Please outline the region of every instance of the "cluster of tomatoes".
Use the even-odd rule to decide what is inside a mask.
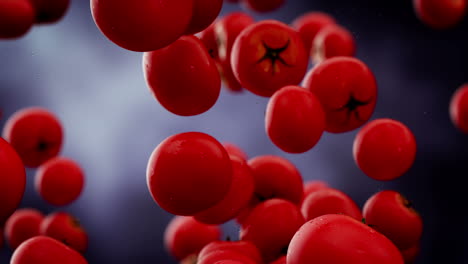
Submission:
[[[284,152],[297,154],[309,151],[318,143],[323,133],[342,133],[360,129],[354,141],[353,155],[357,165],[365,174],[376,180],[387,181],[401,177],[413,164],[416,153],[416,141],[412,132],[400,121],[384,118],[368,122],[374,112],[377,96],[377,83],[372,72],[364,62],[354,57],[356,46],[352,34],[328,14],[317,12],[304,14],[289,25],[276,20],[256,21],[246,13],[237,12],[218,17],[224,0],[90,0],[91,12],[97,26],[106,37],[122,48],[143,53],[143,71],[148,87],[158,102],[171,113],[182,116],[195,116],[207,111],[217,102],[222,84],[232,92],[248,91],[256,95],[270,98],[265,112],[265,132],[273,143]],[[258,156],[250,159],[235,145],[220,142],[210,135],[199,132],[187,132],[169,136],[155,148],[148,162],[146,179],[150,194],[159,206],[175,216],[168,226],[164,238],[168,250],[176,259],[186,263],[213,264],[268,263],[306,264],[311,263],[372,263],[393,264],[412,263],[418,255],[423,223],[420,216],[399,192],[388,190],[380,191],[369,198],[362,209],[347,195],[323,182],[303,182],[301,174],[291,162],[284,158],[272,155]],[[25,181],[25,167],[38,168],[35,181],[37,191],[44,200],[55,206],[64,206],[74,201],[81,193],[84,182],[83,172],[74,161],[58,156],[62,143],[62,128],[57,118],[45,109],[31,108],[21,110],[9,118],[0,141],[0,226],[4,225],[7,243],[14,251],[11,264],[44,263],[88,263],[79,252],[85,252],[88,243],[86,233],[72,216],[61,211],[45,217],[35,209],[16,209],[23,196]],[[0,0],[0,38],[13,38],[24,34],[34,22],[51,22],[61,18],[69,1]],[[456,25],[466,13],[467,1],[414,0],[415,11],[423,22],[436,29],[445,29]],[[453,97],[449,113],[456,126],[468,133],[468,86],[463,86]],[[241,0],[242,4],[254,11],[265,12],[279,8],[284,0]],[[240,226],[239,241],[220,241],[220,224],[236,219]],[[315,65],[308,71],[310,59]]]
[[[0,0],[0,39],[14,39],[23,36],[31,29],[34,24],[49,24],[58,22],[65,14],[68,9],[71,0]]]
[[[23,208],[17,209],[25,190],[26,178],[25,167],[37,169],[34,181],[36,191],[43,200],[56,207],[62,207],[68,205],[77,199],[82,192],[84,185],[84,174],[79,165],[73,160],[59,155],[63,142],[63,128],[57,117],[52,113],[42,108],[33,107],[20,110],[10,116],[5,125],[0,140],[0,198],[1,203],[0,212],[0,226],[2,230],[1,239],[5,234],[5,239],[10,249],[15,251],[11,260],[11,264],[42,263],[85,263],[83,262],[59,262],[68,259],[85,260],[78,252],[82,253],[86,250],[88,242],[87,234],[75,217],[68,213],[63,211],[52,212],[46,215],[38,210],[31,208]]]

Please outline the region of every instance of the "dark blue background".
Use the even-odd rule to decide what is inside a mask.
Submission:
[[[221,141],[230,141],[242,147],[250,157],[265,154],[276,154],[290,159],[302,173],[304,180],[321,179],[346,192],[361,206],[370,195],[384,189],[398,190],[412,200],[424,219],[424,230],[421,255],[417,263],[468,263],[466,196],[465,179],[468,174],[468,135],[463,135],[451,124],[448,113],[449,100],[455,90],[468,80],[468,19],[454,29],[436,32],[425,26],[416,18],[410,1],[322,0],[307,1],[290,0],[278,11],[262,15],[249,12],[258,19],[274,18],[287,23],[306,11],[327,11],[353,33],[358,45],[357,57],[366,62],[375,74],[379,85],[378,104],[372,119],[387,117],[402,121],[414,132],[418,145],[417,159],[411,170],[400,179],[390,182],[379,182],[366,177],[355,165],[352,156],[352,142],[357,131],[341,134],[324,134],[318,145],[307,153],[295,155],[283,153],[270,142],[264,133],[264,113],[267,100],[246,92],[236,95],[223,91],[216,105],[206,113],[195,117],[179,117],[169,113],[155,101],[145,84],[141,68],[141,54],[121,49],[106,39],[99,31],[92,20],[88,1],[72,0],[72,6],[64,19],[58,24],[34,27],[25,37],[14,41],[0,41],[0,106],[5,112],[0,124],[2,128],[7,117],[20,108],[36,105],[50,109],[62,120],[65,131],[65,141],[62,154],[79,162],[86,172],[86,187],[81,197],[70,206],[59,208],[48,206],[33,189],[34,170],[29,170],[27,189],[21,207],[35,207],[47,213],[57,210],[64,210],[77,216],[89,233],[90,241],[86,256],[90,263],[176,263],[165,251],[162,240],[165,227],[172,216],[158,207],[151,198],[146,186],[146,164],[150,154],[160,141],[173,134],[188,131],[201,131],[212,135]],[[238,230],[232,222],[224,225],[225,234],[236,237]],[[4,247],[0,253],[0,264],[8,263],[11,252]],[[241,8],[232,4],[225,4],[221,15]]]

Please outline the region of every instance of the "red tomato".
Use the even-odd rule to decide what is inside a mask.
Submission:
[[[215,225],[209,225],[198,222],[193,217],[179,216],[175,216],[170,222],[166,228],[164,236],[164,241],[166,249],[170,252],[170,254],[178,260],[181,260],[193,254],[197,254],[204,246],[213,241],[219,240],[221,233],[220,227]]]
[[[221,10],[223,2],[223,0],[193,0],[193,12],[191,20],[189,25],[185,32],[186,35],[189,35],[197,33],[203,30],[209,26],[217,17]]]
[[[242,87],[234,75],[231,65],[231,55],[233,46],[236,38],[243,30],[254,23],[254,20],[251,16],[241,12],[232,12],[222,18],[214,24],[214,29],[216,36],[216,41],[218,45],[219,67],[222,78],[225,85],[230,91],[237,92],[242,91]]]
[[[239,147],[238,146],[228,142],[224,142],[223,145],[228,153],[229,155],[233,155],[245,160],[249,159],[248,158],[247,154]]]
[[[293,28],[297,30],[302,37],[307,54],[311,52],[313,42],[315,37],[320,30],[324,27],[328,25],[336,23],[335,19],[330,15],[326,13],[320,12],[309,12],[300,16],[294,20],[291,24]]]
[[[462,20],[466,13],[468,1],[466,0],[413,0],[413,4],[417,15],[422,22],[434,29],[442,30],[443,29],[447,29],[456,26]]]
[[[0,228],[8,218],[16,209],[22,200],[25,189],[26,179],[26,174],[24,166],[20,158],[13,148],[2,138],[0,138]]]
[[[468,135],[468,84],[466,84],[457,89],[453,95],[450,102],[450,116],[453,123],[459,130]]]
[[[325,113],[320,102],[315,95],[302,87],[294,86],[286,86],[275,92],[269,101],[266,109],[265,122],[266,132],[271,141],[282,150],[289,153],[302,153],[307,151],[314,147],[320,139],[325,128]]]
[[[60,157],[56,157],[41,165],[36,172],[35,181],[35,188],[41,197],[50,204],[56,206],[64,206],[70,204],[78,198],[82,192],[84,184],[84,174],[79,165],[71,159]]]
[[[195,219],[203,223],[210,224],[222,224],[236,217],[242,209],[246,207],[251,199],[254,191],[254,180],[251,169],[247,164],[246,160],[235,156],[230,156],[233,170],[232,181],[229,191],[223,199],[214,206],[208,209],[194,215]]]
[[[299,33],[285,24],[274,20],[264,20],[248,27],[239,34],[234,44],[231,55],[231,63],[234,74],[244,88],[259,96],[270,97],[274,92],[287,85],[296,85],[300,83],[306,72],[308,64],[308,57]]]
[[[23,161],[25,166],[35,168],[39,166],[48,160],[58,155],[62,147],[63,135],[62,127],[60,122],[55,115],[45,109],[36,107],[22,109],[13,114],[7,121],[3,130],[3,136],[18,153]]]
[[[240,231],[240,240],[250,241],[257,246],[261,253],[265,262],[269,262],[277,259],[280,255],[285,253],[291,239],[295,233],[304,223],[304,219],[297,206],[289,201],[278,199],[271,199],[261,203],[254,208],[243,224]]]
[[[214,138],[209,135],[198,132],[187,132],[168,137],[155,148],[148,162],[147,173],[147,184],[152,197],[159,206],[170,213],[177,215],[193,215],[209,208],[220,202],[227,194],[231,185],[233,172],[231,162],[227,153],[223,146]]]
[[[258,249],[252,242],[248,241],[215,241],[206,245],[200,252],[198,256],[199,264],[203,261],[209,260],[206,258],[213,254],[225,253],[226,252],[231,252],[237,255],[242,255],[255,262],[256,263],[260,264],[263,262],[260,253]]]
[[[286,261],[286,255],[282,256],[276,260],[272,262],[269,263],[271,264],[284,264],[288,263]]]
[[[36,236],[24,242],[14,251],[10,264],[66,264],[87,264],[88,262],[79,253],[56,240],[52,238],[44,236]]]
[[[295,165],[286,159],[278,156],[268,155],[254,157],[248,161],[248,163],[253,172],[253,174],[255,181],[255,187],[254,196],[262,201],[274,198],[279,198],[287,200],[299,205],[302,200],[303,194],[303,184],[302,177]]]
[[[307,264],[316,263],[339,264],[403,264],[403,259],[398,249],[387,238],[363,223],[348,216],[335,214],[330,214],[315,218],[307,222],[296,232],[289,245],[287,256],[287,264]]]
[[[204,30],[199,33],[198,36],[199,38],[205,46],[211,58],[212,58],[216,61],[215,62],[219,63],[218,46],[217,39],[216,41],[215,27],[214,25],[218,22],[216,21]]]
[[[356,203],[348,195],[341,191],[333,188],[322,188],[312,193],[305,197],[301,207],[301,211],[306,220],[307,221],[313,219],[322,215],[331,214],[342,214],[350,216],[359,221],[363,219],[360,209]]]
[[[405,250],[410,248],[419,242],[421,238],[423,227],[423,223],[420,216],[408,200],[399,193],[395,191],[385,190],[387,191],[380,191],[369,198],[364,205],[363,212],[367,224],[390,239],[400,250]]]
[[[418,242],[417,244],[412,246],[411,248],[401,251],[403,257],[405,262],[405,264],[414,264],[417,258],[420,253],[420,243]]]
[[[28,239],[40,235],[40,225],[44,217],[42,213],[36,209],[24,208],[15,211],[8,219],[5,225],[5,234],[6,240],[9,246],[12,250],[16,249],[20,244]]]
[[[88,235],[79,222],[75,217],[67,213],[63,212],[57,212],[49,214],[45,217],[40,226],[40,234],[46,236],[53,238],[59,241],[73,249],[79,252],[84,253],[88,246]]]
[[[31,28],[34,22],[35,12],[31,3],[27,0],[2,0],[0,3],[0,39],[11,39],[20,37],[26,34]]]
[[[377,84],[374,75],[366,65],[356,58],[344,57],[336,57],[327,60],[319,64],[310,70],[304,80],[304,86],[317,96],[321,103],[325,111],[326,117],[326,126],[325,130],[332,133],[341,133],[353,130],[367,122],[373,113],[376,104],[377,94]]]
[[[64,16],[68,9],[70,4],[70,0],[28,0],[33,4],[35,11],[35,17],[36,23],[53,23],[59,21]]]
[[[312,51],[312,55],[314,63],[319,63],[325,60],[333,57],[342,56],[346,56],[351,57],[355,55],[356,50],[356,46],[354,38],[352,34],[345,28],[341,26],[335,24],[331,24],[324,27],[319,31],[314,39]]]
[[[228,264],[259,264],[247,256],[244,255],[233,251],[219,251],[208,255],[200,259],[197,263],[198,264],[223,264],[221,263]]]
[[[200,114],[209,110],[216,102],[219,96],[221,87],[221,80],[214,61],[211,57],[201,41],[197,38],[193,36],[184,36],[167,47],[151,52],[144,53],[143,60],[143,69],[145,78],[152,93],[162,106],[172,113],[183,116],[191,116]]]
[[[284,4],[284,0],[242,0],[245,6],[249,9],[258,12],[270,12],[275,10],[282,6]]]
[[[310,194],[320,189],[329,187],[328,183],[324,181],[320,180],[310,180],[312,181],[307,181],[304,185],[304,198]]]
[[[90,0],[92,16],[97,26],[106,37],[120,47],[133,51],[153,51],[165,47],[178,39],[186,30],[192,18],[194,4],[194,0],[158,0],[160,1],[148,0],[131,1],[125,0]]]
[[[392,180],[401,176],[412,166],[415,159],[416,151],[416,142],[413,133],[405,125],[398,121],[390,119],[377,119],[367,124],[359,131],[354,140],[353,149],[353,156],[356,163],[361,170],[368,176],[374,179],[384,181]]]

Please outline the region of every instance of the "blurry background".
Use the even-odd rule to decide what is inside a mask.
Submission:
[[[0,107],[3,111],[0,128],[11,114],[21,108],[31,106],[43,106],[55,113],[62,121],[65,132],[65,141],[61,155],[74,159],[82,165],[86,173],[86,185],[83,195],[68,207],[58,208],[48,206],[33,189],[34,170],[29,170],[27,188],[21,207],[35,207],[46,213],[62,209],[78,217],[89,234],[90,240],[86,256],[90,263],[176,263],[166,252],[163,245],[163,231],[172,216],[161,209],[154,203],[146,187],[146,165],[150,154],[160,141],[173,134],[188,131],[199,131],[211,134],[219,140],[236,143],[250,156],[273,154],[288,158],[299,168],[305,180],[320,179],[349,194],[361,207],[370,195],[382,189],[393,189],[401,192],[412,201],[424,220],[422,251],[417,263],[468,263],[466,185],[464,180],[468,175],[468,135],[463,135],[451,124],[448,113],[449,100],[455,90],[468,80],[468,19],[454,29],[436,32],[422,24],[415,16],[411,1],[325,0],[290,0],[278,11],[260,15],[248,11],[258,19],[273,18],[288,23],[306,11],[324,11],[329,13],[354,34],[358,45],[357,57],[366,62],[375,74],[379,85],[379,95],[376,110],[372,119],[386,117],[402,121],[414,132],[418,145],[417,159],[411,170],[400,179],[390,182],[378,182],[367,177],[355,165],[352,156],[352,142],[357,131],[341,134],[325,133],[316,147],[304,154],[285,154],[271,143],[264,132],[264,113],[267,100],[249,93],[233,94],[223,90],[217,104],[206,113],[193,117],[181,117],[173,115],[161,107],[146,87],[141,68],[141,54],[124,50],[113,44],[101,34],[92,19],[88,1],[73,0],[65,18],[57,24],[35,27],[23,38],[13,41],[0,41]],[[237,228],[232,222],[224,226],[226,236],[237,237]],[[5,246],[0,252],[0,264],[8,264],[11,253]],[[221,15],[242,7],[225,3]]]

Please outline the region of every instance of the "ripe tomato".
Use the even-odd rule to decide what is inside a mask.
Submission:
[[[120,47],[133,51],[153,51],[164,47],[177,40],[186,30],[192,18],[194,2],[194,0],[158,0],[160,1],[148,0],[131,1],[125,0],[91,0],[90,3],[92,15],[97,26],[106,37]]]
[[[265,122],[266,132],[268,136],[275,145],[284,151],[290,153],[302,153],[307,151],[314,147],[320,139],[325,128],[325,113],[320,102],[316,96],[304,88],[296,86],[286,86],[275,92],[269,101],[266,109]]]
[[[0,138],[0,228],[8,218],[16,209],[22,200],[25,189],[26,181],[26,174],[24,166],[20,158],[13,148],[2,138]]]
[[[20,37],[26,34],[30,30],[34,23],[34,19],[35,13],[34,9],[29,0],[2,0],[0,3],[0,39],[11,39]]]
[[[432,28],[441,30],[450,28],[455,26],[462,20],[466,13],[468,2],[467,0],[413,0],[413,4],[417,15],[421,21]]]
[[[88,246],[88,235],[79,222],[75,217],[67,213],[63,212],[56,212],[48,215],[44,218],[40,225],[40,234],[53,238],[63,243],[73,249],[79,252],[84,253]]]
[[[227,153],[223,146],[214,138],[209,135],[198,132],[187,132],[168,137],[157,146],[153,152],[148,162],[147,173],[147,182],[148,188],[155,202],[162,208],[170,213],[177,215],[193,215],[209,208],[220,202],[227,194],[231,185],[233,172],[231,162]]]
[[[450,102],[450,107],[449,111],[450,113],[450,117],[453,123],[458,129],[464,133],[468,134],[468,84],[465,84],[458,89],[453,95]]]
[[[312,51],[313,62],[317,64],[325,60],[333,57],[342,56],[346,56],[351,57],[355,55],[356,50],[356,46],[354,38],[352,34],[345,28],[341,26],[335,24],[331,24],[324,27],[319,31],[314,39]]]
[[[319,64],[310,70],[304,80],[304,86],[318,97],[325,111],[326,117],[326,131],[334,133],[341,133],[353,130],[367,122],[373,113],[376,104],[377,94],[377,84],[374,75],[366,65],[361,61],[355,58],[345,57],[336,57],[327,60]]]
[[[253,93],[260,96],[269,97],[276,91],[285,86],[290,85],[296,85],[300,83],[304,76],[308,65],[308,57],[299,33],[285,24],[274,20],[265,20],[251,25],[242,31],[236,39],[231,54],[231,63],[234,74],[242,86]]]
[[[191,19],[188,27],[185,32],[185,35],[189,35],[197,33],[203,30],[209,26],[217,17],[221,10],[223,2],[223,0],[193,0],[193,11]]]
[[[40,225],[44,217],[42,213],[35,209],[27,208],[23,208],[15,211],[8,219],[5,225],[5,234],[6,240],[10,248],[14,250],[23,242],[30,238],[40,235]]]
[[[401,176],[412,166],[415,159],[416,151],[416,143],[414,135],[405,125],[398,121],[387,118],[374,120],[366,125],[359,131],[354,140],[353,149],[353,156],[356,163],[361,170],[368,176],[374,179],[384,181],[392,180]]]
[[[148,86],[155,97],[163,107],[172,113],[183,116],[191,116],[200,114],[210,109],[216,102],[219,96],[221,87],[221,80],[214,61],[210,56],[203,44],[197,37],[191,36],[183,36],[167,47],[151,52],[144,53],[143,58],[143,71]]]
[[[313,219],[307,222],[296,232],[289,245],[287,256],[287,264],[305,264],[316,263],[339,264],[347,263],[348,264],[403,264],[403,259],[399,251],[390,240],[370,227],[355,219],[346,215],[328,214]]]
[[[68,9],[70,4],[70,0],[28,0],[33,4],[35,11],[35,17],[36,23],[53,23],[58,21],[64,16]]]

